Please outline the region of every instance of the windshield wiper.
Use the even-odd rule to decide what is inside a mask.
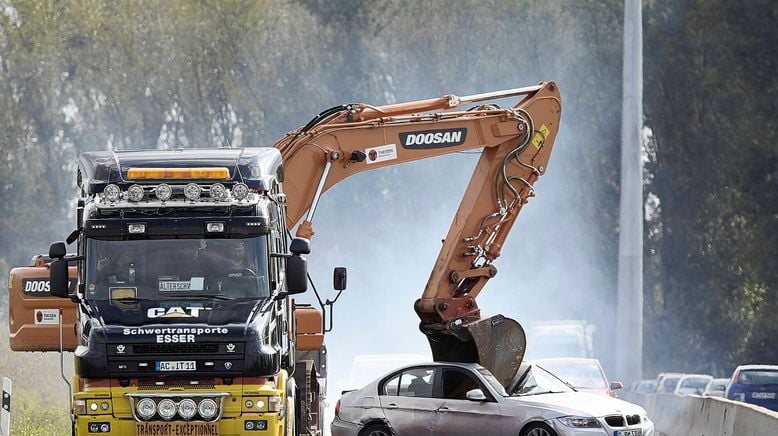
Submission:
[[[529,393],[519,394],[519,396],[527,396],[545,394],[564,393],[564,391],[556,391],[546,390],[548,391],[531,392]]]
[[[119,298],[112,298],[111,301],[116,301],[124,303],[137,303],[141,301],[146,301],[149,299],[142,299],[134,297],[121,297]]]
[[[194,295],[179,294],[175,295],[166,295],[165,298],[185,299],[196,300],[212,300],[227,301],[231,301],[234,299],[222,294],[200,295]]]

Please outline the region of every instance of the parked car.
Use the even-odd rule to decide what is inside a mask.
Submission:
[[[550,358],[548,359],[538,359],[530,362],[542,367],[556,376],[566,382],[579,391],[605,395],[616,397],[615,390],[623,388],[623,383],[616,381],[609,383],[604,371],[598,359],[578,358]]]
[[[736,368],[730,382],[725,394],[728,399],[744,402],[761,406],[769,409],[778,411],[778,399],[776,398],[778,393],[778,365],[741,365]]]
[[[383,376],[361,389],[343,394],[336,407],[336,416],[331,426],[331,436],[426,436],[441,434],[452,436],[469,436],[475,434],[502,436],[568,436],[588,434],[598,428],[607,435],[624,436],[653,436],[655,427],[642,407],[613,398],[578,392],[540,366],[523,363],[514,382],[506,390],[488,370],[478,364],[436,362],[406,366]]]
[[[702,395],[712,397],[724,397],[726,389],[729,383],[730,379],[726,378],[716,378],[709,381],[704,390]]]
[[[657,378],[657,384],[656,393],[660,393],[669,394],[674,393],[676,387],[678,383],[683,375],[682,373],[660,373]]]
[[[656,393],[657,383],[656,379],[645,379],[647,380],[642,380],[635,382],[633,387],[631,390],[638,393],[649,394]]]
[[[683,396],[688,395],[702,395],[703,392],[708,383],[714,378],[710,375],[698,374],[684,374],[679,380],[673,393]]]

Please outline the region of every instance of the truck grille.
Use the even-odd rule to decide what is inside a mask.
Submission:
[[[202,344],[191,343],[187,344],[139,344],[133,345],[133,354],[152,354],[156,355],[175,354],[214,354],[219,352],[219,344]]]

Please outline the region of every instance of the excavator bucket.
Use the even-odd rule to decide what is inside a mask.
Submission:
[[[523,359],[526,347],[526,337],[523,329],[517,321],[500,315],[497,315],[456,326],[451,326],[448,333],[443,332],[427,334],[435,361],[475,362],[490,370],[500,383],[507,388],[514,379]]]

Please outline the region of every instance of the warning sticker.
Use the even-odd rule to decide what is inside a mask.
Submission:
[[[35,309],[35,324],[54,325],[59,324],[59,309]]]
[[[543,123],[535,134],[532,139],[532,144],[539,150],[543,145],[550,132],[546,125]]]
[[[397,159],[397,153],[395,144],[389,144],[365,149],[366,159],[366,164],[372,164],[384,161],[392,160]]]

